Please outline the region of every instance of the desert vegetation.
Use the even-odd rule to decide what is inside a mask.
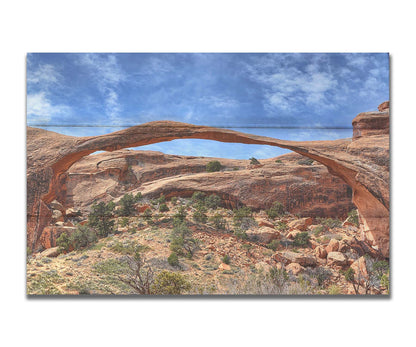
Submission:
[[[389,262],[377,258],[377,253],[367,254],[356,237],[358,233],[358,213],[354,210],[342,219],[301,217],[289,213],[281,202],[275,201],[267,209],[254,211],[246,205],[230,209],[222,207],[223,203],[219,195],[196,191],[189,198],[160,196],[151,199],[140,194],[127,193],[118,200],[93,204],[88,215],[73,218],[78,221],[71,233],[62,232],[56,241],[56,247],[36,254],[29,254],[27,262],[28,271],[27,284],[28,294],[51,295],[171,295],[194,294],[328,295],[342,295],[389,294]]]

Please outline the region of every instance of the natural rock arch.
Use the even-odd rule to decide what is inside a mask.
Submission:
[[[368,113],[357,115],[354,127],[354,138],[330,141],[314,141],[302,142],[281,140],[268,137],[253,135],[235,131],[168,121],[160,121],[147,123],[105,135],[89,137],[77,137],[67,136],[44,130],[28,127],[27,132],[27,176],[28,180],[27,199],[28,222],[27,231],[28,247],[35,249],[43,229],[49,223],[51,215],[47,205],[65,191],[63,176],[71,165],[83,157],[99,150],[110,151],[184,138],[205,139],[226,142],[269,145],[288,149],[315,160],[326,166],[330,172],[344,180],[353,190],[353,202],[357,207],[361,215],[365,236],[371,243],[379,248],[386,258],[389,254],[389,172],[385,162],[379,159],[388,156],[389,141],[385,128],[387,123],[387,134],[389,111],[384,111]],[[374,135],[371,131],[371,126],[377,126],[378,130]]]

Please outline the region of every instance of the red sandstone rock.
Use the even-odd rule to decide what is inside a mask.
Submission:
[[[274,228],[274,224],[268,221],[264,220],[262,220],[258,221],[259,228],[260,227],[265,226],[270,228]]]

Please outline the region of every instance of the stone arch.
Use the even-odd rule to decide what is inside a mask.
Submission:
[[[315,160],[326,166],[330,172],[344,180],[352,189],[352,199],[359,211],[367,231],[366,237],[387,256],[389,251],[389,209],[388,180],[370,165],[364,165],[356,159],[360,156],[348,151],[353,139],[347,139],[328,141],[313,141],[303,142],[282,140],[229,130],[169,121],[158,121],[143,124],[105,135],[80,138],[62,135],[35,128],[28,128],[28,240],[29,247],[35,248],[43,228],[50,217],[47,212],[47,204],[56,198],[64,188],[60,183],[62,177],[71,165],[83,157],[97,151],[113,151],[121,149],[186,138],[203,139],[227,142],[270,145],[288,149]],[[30,151],[38,146],[35,141],[44,142],[47,147],[42,151]]]

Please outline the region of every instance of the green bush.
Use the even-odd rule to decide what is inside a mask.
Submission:
[[[310,158],[306,158],[299,160],[297,163],[300,165],[313,165],[314,160]]]
[[[293,245],[296,247],[303,247],[308,245],[310,237],[308,233],[309,232],[301,232],[297,234],[296,234],[293,241]]]
[[[172,252],[169,256],[167,260],[170,265],[175,267],[179,265],[179,260],[178,256],[176,252]]]
[[[92,211],[89,215],[88,220],[88,225],[94,229],[99,237],[104,237],[108,236],[108,234],[113,232],[114,226],[114,222],[115,221],[111,220],[115,206],[114,202],[110,202],[107,204],[101,202],[98,204],[92,204]]]
[[[226,221],[222,215],[218,213],[216,213],[216,214],[210,217],[209,220],[210,222],[214,224],[215,228],[220,229],[225,229],[226,223]]]
[[[160,295],[179,295],[186,291],[191,289],[191,285],[185,278],[185,277],[178,273],[170,272],[165,270],[159,273],[158,273],[151,288],[151,294]]]
[[[177,212],[173,217],[180,222],[182,222],[186,219],[187,213],[185,206],[180,206]]]
[[[196,203],[200,203],[204,204],[205,203],[205,199],[206,197],[205,193],[199,191],[195,191],[192,196],[191,199],[194,204]]]
[[[121,216],[130,216],[134,215],[135,211],[134,205],[137,203],[138,199],[136,198],[137,196],[138,195],[134,196],[131,194],[126,194],[120,199],[119,204],[120,208],[118,209],[117,214]]]
[[[252,165],[259,165],[260,163],[256,158],[252,157],[250,158],[249,158],[251,166]]]
[[[221,203],[221,198],[217,195],[213,194],[205,198],[205,205],[209,208],[213,209],[217,209],[217,208]]]
[[[275,239],[276,240],[272,240],[269,244],[268,243],[266,247],[273,250],[274,251],[276,251],[280,243],[279,241]]]
[[[69,236],[69,240],[74,249],[79,249],[87,247],[97,242],[97,236],[95,232],[87,226],[85,225],[78,225],[77,229]]]
[[[192,216],[194,221],[198,223],[206,223],[208,219],[207,215],[205,213],[205,209],[201,208],[198,208],[193,214]]]
[[[336,227],[340,227],[342,226],[342,222],[338,219],[326,218],[319,218],[318,216],[318,222],[326,228],[324,229],[331,229]]]
[[[71,242],[69,237],[67,233],[65,232],[58,237],[56,241],[56,245],[59,247],[59,251],[62,252],[66,252],[70,251],[71,247]]]
[[[161,212],[165,212],[170,210],[169,209],[167,205],[165,204],[167,203],[162,203],[159,207],[159,211]]]
[[[228,256],[227,254],[223,256],[222,259],[221,259],[223,263],[228,264],[226,265],[230,264],[231,260],[229,256],[229,254]]]
[[[207,163],[206,167],[206,171],[209,172],[216,172],[221,170],[222,166],[220,162],[218,161],[212,161],[208,163]]]
[[[282,232],[284,232],[288,230],[288,227],[286,223],[281,221],[280,220],[277,224],[277,229]]]
[[[266,210],[266,212],[269,218],[274,219],[283,215],[284,215],[285,212],[283,204],[279,202],[274,202],[270,208],[271,209]]]
[[[348,218],[347,220],[352,223],[358,227],[359,227],[359,221],[358,212],[355,208],[354,210],[351,210],[348,214]]]
[[[192,237],[192,231],[187,227],[185,222],[178,222],[174,224],[171,236],[172,240],[170,246],[171,251],[176,253],[179,255],[185,256],[189,258],[192,258],[194,252],[198,246],[198,240],[193,238]]]

